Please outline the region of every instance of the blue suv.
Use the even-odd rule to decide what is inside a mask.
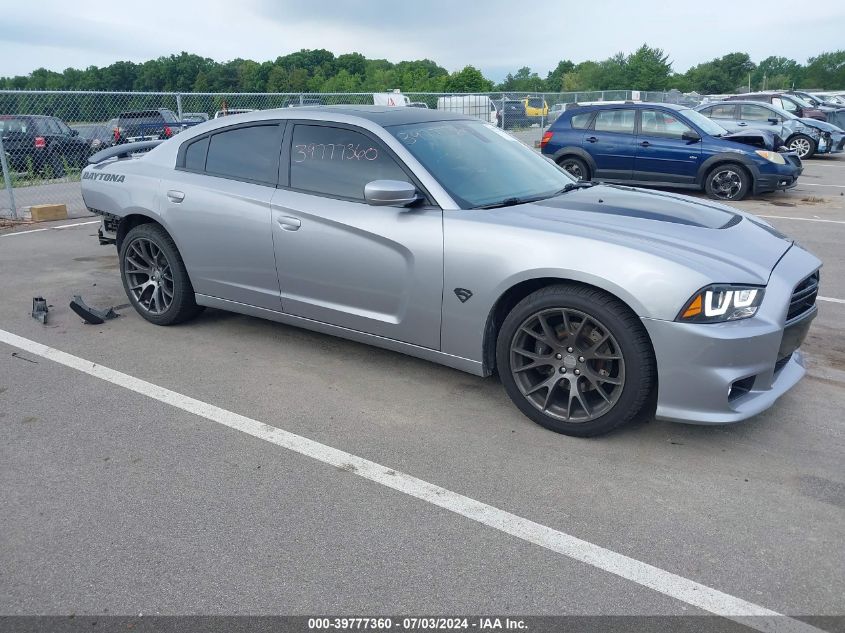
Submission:
[[[739,200],[751,193],[756,194],[794,187],[804,167],[795,152],[775,151],[783,141],[770,132],[753,130],[731,133],[697,111],[678,105],[626,102],[621,103],[574,106],[562,113],[545,133],[541,142],[541,151],[578,179],[607,181],[652,186],[703,189],[711,196],[723,200]]]

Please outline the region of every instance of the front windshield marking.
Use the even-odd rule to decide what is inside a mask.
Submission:
[[[566,172],[510,135],[488,124],[473,120],[449,120],[386,127],[426,169],[462,208],[467,209],[516,201],[520,202],[552,197],[574,181]]]

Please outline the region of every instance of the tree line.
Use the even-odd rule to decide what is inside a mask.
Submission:
[[[661,49],[643,45],[631,54],[619,53],[602,61],[585,61],[577,64],[563,59],[544,78],[527,66],[508,74],[500,84],[484,77],[481,71],[471,65],[451,73],[432,60],[402,61],[395,63],[380,59],[369,59],[358,53],[336,55],[324,49],[303,50],[260,63],[246,58],[222,62],[185,52],[140,63],[120,61],[104,67],[71,68],[58,72],[40,68],[26,76],[0,77],[0,88],[20,90],[55,90],[193,92],[270,92],[274,93],[369,92],[399,89],[406,92],[558,92],[631,89],[653,91],[674,89],[705,94],[727,93],[747,89],[787,89],[792,88],[845,89],[845,50],[820,53],[803,64],[785,57],[771,56],[755,64],[747,53],[734,52],[694,66],[683,73],[674,73],[669,55]]]

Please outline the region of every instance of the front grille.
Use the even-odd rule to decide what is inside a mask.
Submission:
[[[819,286],[819,272],[817,271],[798,284],[792,294],[786,320],[787,324],[803,316],[814,308]]]
[[[774,373],[779,372],[788,362],[792,358],[792,353],[778,359],[775,364],[774,369]]]
[[[785,156],[788,162],[794,166],[798,168],[802,168],[802,163],[799,157],[794,153],[787,153]]]

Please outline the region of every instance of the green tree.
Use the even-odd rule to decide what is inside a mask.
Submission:
[[[834,52],[823,53],[815,57],[810,58],[804,72],[801,85],[808,88],[827,89],[838,89],[845,86],[845,50],[839,50]]]
[[[639,49],[625,59],[624,74],[626,85],[619,88],[626,88],[650,91],[655,90],[664,90],[668,86],[672,64],[669,60],[669,56],[660,48],[650,48],[644,43]]]
[[[465,66],[462,70],[452,73],[445,82],[445,91],[450,92],[486,92],[492,90],[493,83],[483,77],[481,71],[472,66]]]
[[[545,80],[545,89],[549,91],[563,91],[563,79],[565,75],[572,72],[575,68],[575,64],[569,60],[563,60],[558,62],[557,66],[551,71],[549,71]]]
[[[752,73],[752,86],[756,89],[787,89],[799,84],[803,73],[803,67],[796,61],[785,57],[771,56],[760,62]]]

